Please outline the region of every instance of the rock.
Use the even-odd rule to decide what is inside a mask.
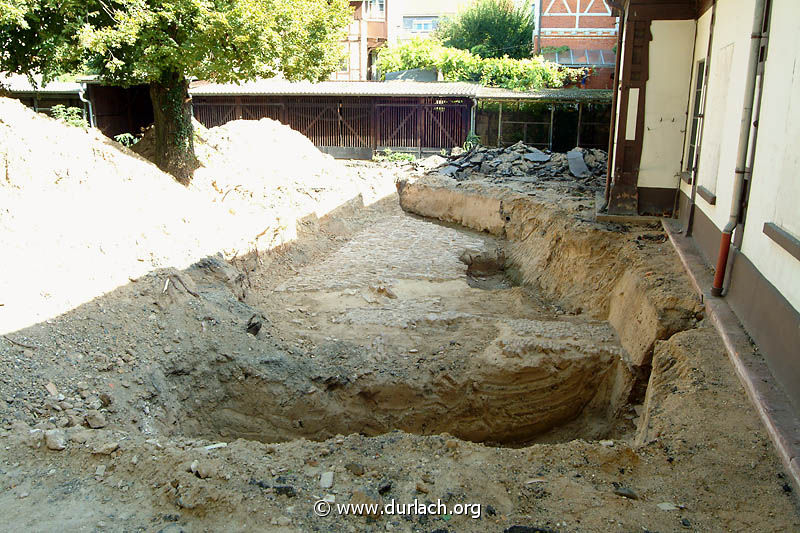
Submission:
[[[627,487],[623,486],[616,486],[614,490],[614,494],[623,497],[631,499],[638,500],[639,498],[638,494],[633,490]]]
[[[258,315],[253,315],[249,320],[246,326],[246,332],[254,336],[257,336],[262,326],[263,322]]]
[[[391,491],[392,487],[392,482],[390,481],[383,481],[378,487],[378,491],[379,495],[384,495]]]
[[[447,176],[451,176],[455,174],[459,169],[459,167],[454,165],[449,165],[439,170],[439,174]]]
[[[350,500],[351,505],[358,506],[359,512],[362,516],[378,516],[378,511],[376,508],[374,512],[370,512],[370,506],[378,506],[380,502],[378,499],[371,496],[365,490],[357,489],[352,492]]]
[[[275,485],[274,488],[276,494],[281,495],[288,496],[286,497],[290,498],[296,497],[297,493],[294,487],[289,485]]]
[[[208,461],[202,461],[194,460],[190,466],[190,471],[194,474],[199,478],[204,479],[215,476],[217,471],[216,466],[212,462]]]
[[[427,494],[429,493],[429,488],[422,482],[417,482],[416,485],[416,490],[418,493]]]
[[[479,172],[480,172],[484,174],[491,174],[494,170],[496,168],[496,164],[492,161],[485,161],[480,164]]]
[[[25,441],[28,446],[32,448],[36,449],[40,448],[45,439],[44,431],[40,429],[31,429],[25,437]]]
[[[278,518],[277,517],[276,524],[279,526],[287,526],[291,524],[291,519],[287,517],[283,516],[282,516]]]
[[[64,450],[66,447],[67,440],[66,435],[64,431],[59,429],[52,429],[44,432],[45,438],[45,442],[48,449],[57,451]]]
[[[485,161],[486,159],[486,154],[484,153],[476,153],[476,154],[472,156],[468,161],[472,164],[479,164]]]
[[[363,466],[357,463],[349,463],[345,465],[345,469],[353,475],[356,476],[361,476],[366,472]]]
[[[583,178],[588,176],[591,174],[584,161],[582,152],[574,149],[567,153],[567,157],[570,173],[577,178]]]
[[[452,157],[456,157],[465,154],[465,150],[461,147],[457,146],[451,149],[451,153],[450,154]]]
[[[680,508],[679,507],[669,502],[663,502],[658,504],[657,503],[657,507],[663,511],[672,511],[677,510]]]
[[[45,386],[45,388],[50,395],[52,397],[56,397],[58,396],[58,392],[57,388],[54,383],[50,382],[48,382]]]
[[[445,444],[448,449],[450,450],[454,450],[458,448],[459,446],[459,441],[455,439],[448,439]]]
[[[496,158],[502,163],[511,163],[521,158],[520,153],[513,151],[504,153]]]
[[[505,162],[497,166],[496,171],[497,174],[504,175],[509,175],[511,171],[512,165],[511,163]]]
[[[92,449],[92,454],[103,455],[109,455],[115,451],[119,448],[119,443],[111,441],[107,441],[96,444]]]
[[[106,420],[103,414],[97,410],[94,409],[87,412],[85,419],[88,426],[93,429],[97,429],[105,427],[107,424]]]
[[[603,440],[599,441],[599,444],[606,447],[612,447],[615,445],[614,444],[613,440]]]
[[[102,464],[97,466],[94,474],[96,478],[97,477],[100,478],[104,476],[106,470],[106,466]]]
[[[321,488],[325,489],[329,489],[333,486],[333,482],[334,472],[328,471],[321,474],[319,483]]]
[[[504,530],[504,533],[556,533],[556,531],[549,528],[546,528],[534,526],[514,525]]]
[[[551,159],[551,155],[545,153],[533,147],[528,147],[528,153],[524,154],[523,157],[526,161],[533,162],[546,162]]]

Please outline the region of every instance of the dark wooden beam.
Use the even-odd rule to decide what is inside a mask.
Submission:
[[[665,1],[645,0],[632,0],[629,7],[628,16],[628,20],[692,20],[696,18],[698,10],[695,0],[686,0],[682,1],[676,0]]]

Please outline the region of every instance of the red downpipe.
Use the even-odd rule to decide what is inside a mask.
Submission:
[[[721,238],[719,253],[716,266],[714,279],[711,291],[711,295],[718,297],[722,295],[727,262],[730,248],[732,233],[728,232],[723,232]]]

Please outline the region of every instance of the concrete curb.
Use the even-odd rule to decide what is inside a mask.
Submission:
[[[713,279],[713,273],[705,264],[693,242],[685,236],[677,221],[664,219],[662,223],[668,236],[704,305],[708,316],[721,338],[738,377],[761,419],[792,482],[796,495],[800,493],[800,419],[788,397],[777,384],[763,357],[758,354],[746,332],[725,299],[711,296],[710,289]]]

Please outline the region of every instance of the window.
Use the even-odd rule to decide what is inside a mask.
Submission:
[[[422,33],[428,33],[434,31],[438,26],[438,17],[434,16],[403,16],[403,27],[406,31]]]
[[[704,85],[705,71],[705,60],[701,60],[697,62],[696,77],[696,82],[693,96],[694,100],[692,116],[691,131],[689,139],[689,147],[686,161],[685,170],[693,172],[696,167],[696,157],[703,116],[702,111],[702,97]]]
[[[385,19],[385,0],[368,0],[367,4],[366,18],[371,19]]]

